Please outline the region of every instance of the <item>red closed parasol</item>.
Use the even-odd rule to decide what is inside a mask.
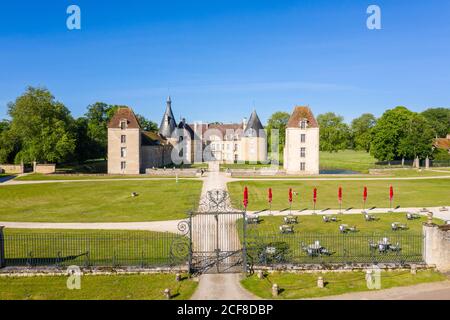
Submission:
[[[248,189],[246,186],[244,189],[244,193],[243,198],[244,196],[243,203],[245,208],[247,208],[248,204]]]
[[[268,190],[268,202],[271,203],[272,203],[272,198],[273,198],[272,194],[272,190],[270,187]]]
[[[314,188],[313,193],[313,200],[315,204],[317,201],[317,188]]]

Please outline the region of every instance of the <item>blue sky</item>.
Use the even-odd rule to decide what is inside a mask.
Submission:
[[[315,114],[332,111],[342,115],[348,121],[364,112],[371,112],[378,116],[386,109],[402,104],[417,112],[429,107],[450,107],[450,2],[446,0],[412,1],[399,0],[381,1],[338,0],[282,1],[211,0],[207,1],[125,1],[59,0],[55,1],[4,1],[0,6],[0,118],[6,117],[7,103],[22,93],[28,85],[45,86],[77,116],[84,114],[87,105],[98,101],[131,106],[137,112],[159,122],[165,107],[165,99],[169,93],[172,97],[175,116],[195,120],[231,122],[248,117],[254,106],[264,123],[273,111],[291,111],[294,105],[310,105]],[[82,30],[70,31],[66,28],[66,8],[71,4],[79,4],[82,14]],[[380,5],[382,12],[382,30],[371,31],[366,28],[366,9],[371,4]]]

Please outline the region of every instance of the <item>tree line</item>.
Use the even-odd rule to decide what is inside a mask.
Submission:
[[[383,113],[381,117],[377,119],[373,114],[366,113],[352,120],[350,124],[345,123],[343,117],[335,113],[331,112],[318,115],[317,119],[320,129],[320,151],[335,152],[347,149],[361,150],[368,152],[380,161],[390,161],[403,159],[413,159],[417,157],[423,159],[428,156],[432,158],[445,160],[450,158],[445,150],[433,150],[433,140],[437,137],[445,137],[450,131],[450,108],[430,108],[420,113],[413,112],[402,106],[398,106]],[[285,130],[290,114],[283,112],[276,112],[270,117],[267,128],[270,134],[270,129],[280,129],[280,148],[284,148]]]
[[[88,105],[86,112],[82,117],[74,118],[64,104],[56,100],[49,90],[44,88],[28,87],[25,92],[14,101],[8,104],[8,114],[11,119],[0,121],[0,163],[30,163],[34,161],[42,163],[81,162],[94,159],[107,159],[107,124],[119,106],[98,102]],[[450,131],[450,108],[431,108],[419,113],[411,111],[401,106],[386,111],[379,119],[368,112],[346,124],[343,117],[332,112],[320,114],[317,118],[320,128],[320,151],[336,152],[346,149],[362,150],[370,153],[381,162],[402,159],[424,158],[428,156],[438,159],[449,159],[448,153],[444,150],[432,150],[432,140],[437,137],[445,137]],[[271,129],[278,129],[281,152],[285,142],[285,131],[290,114],[285,112],[276,112],[270,118],[266,127],[269,137],[269,151]],[[141,126],[145,131],[158,131],[158,125],[141,115],[136,114]]]
[[[49,90],[42,88],[28,87],[25,92],[14,101],[8,104],[8,113],[10,120],[0,120],[0,163],[30,163],[34,161],[42,163],[81,162],[92,159],[106,159],[107,153],[107,124],[120,105],[111,105],[101,102],[97,102],[88,106],[85,115],[74,119],[67,107],[62,103],[56,100]],[[157,130],[157,124],[140,115],[136,115],[144,130]]]

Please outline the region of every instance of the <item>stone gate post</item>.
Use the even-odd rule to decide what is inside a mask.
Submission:
[[[3,232],[4,226],[0,226],[0,268],[2,268],[6,266],[5,261],[5,251],[4,238],[4,234]]]
[[[450,225],[439,226],[435,224],[431,223],[425,223],[423,226],[424,241],[423,256],[425,262],[429,265],[435,265],[438,270],[444,272],[450,271]]]

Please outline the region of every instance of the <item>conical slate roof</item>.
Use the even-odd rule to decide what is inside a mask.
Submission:
[[[248,121],[244,132],[244,136],[248,137],[249,136],[258,137],[265,136],[264,128],[255,110],[254,110],[251,115]]]
[[[177,126],[175,120],[171,107],[171,99],[169,95],[167,102],[167,107],[162,119],[159,131],[160,135],[166,138],[170,138],[173,132]]]

